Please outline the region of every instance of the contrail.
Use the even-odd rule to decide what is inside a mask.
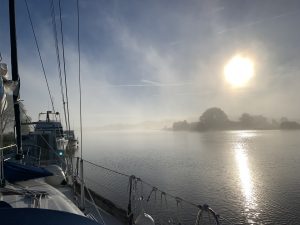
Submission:
[[[157,86],[161,87],[166,86],[180,86],[191,85],[195,84],[192,82],[188,82],[172,83],[163,83],[155,81],[147,80],[142,80],[140,81],[148,84],[152,84],[153,86]]]
[[[174,87],[179,86],[194,85],[194,83],[192,82],[173,83],[162,83],[154,81],[146,80],[142,80],[140,81],[144,83],[138,84],[117,84],[105,85],[101,87]]]
[[[115,84],[117,85],[113,84],[111,85],[104,85],[101,87],[152,87],[155,85],[145,84]]]
[[[217,32],[218,35],[221,35],[227,32],[233,31],[239,29],[239,28],[248,27],[265,22],[275,20],[280,18],[283,17],[299,13],[300,11],[300,10],[295,10],[297,11],[292,11],[285,13],[280,14],[272,17],[259,20],[251,22],[247,24],[237,26],[223,30],[224,31]]]
[[[158,85],[162,85],[160,84],[162,83],[149,80],[141,80],[141,82],[151,84],[157,86]]]

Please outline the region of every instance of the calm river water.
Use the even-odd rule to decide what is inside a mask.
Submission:
[[[113,132],[91,132],[84,138],[84,158],[91,161],[128,174],[133,174],[165,191],[198,204],[206,203],[225,219],[222,224],[300,224],[300,131],[234,131],[201,133],[162,131],[115,131]],[[87,182],[91,187],[120,206],[126,209],[128,199],[127,188],[128,178],[90,166],[86,166]],[[194,224],[197,210],[187,204],[177,204],[175,200],[171,198],[161,200],[161,194],[157,192],[157,198],[151,193],[149,204],[144,202],[143,206],[149,213],[155,210],[157,214],[168,214],[168,211],[176,211],[172,221],[189,224]],[[152,188],[140,185],[139,195],[143,195],[146,200]]]

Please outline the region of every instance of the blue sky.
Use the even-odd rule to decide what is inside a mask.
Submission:
[[[264,0],[226,0],[220,1],[208,0],[204,1],[170,0],[127,1],[123,0],[80,0],[81,41],[84,127],[96,127],[111,123],[130,123],[148,120],[175,119],[197,119],[207,107],[219,106],[233,118],[237,118],[241,113],[246,112],[277,118],[283,116],[298,118],[300,107],[298,103],[300,83],[299,68],[300,51],[298,22],[300,18],[300,1]],[[16,1],[19,61],[19,69],[22,83],[21,96],[30,115],[35,119],[38,112],[45,111],[51,107],[26,10],[24,1]],[[40,47],[57,110],[62,112],[62,108],[49,2],[28,0]],[[62,3],[71,116],[71,124],[78,125],[79,108],[78,83],[78,69],[76,14],[76,1],[70,0]],[[241,89],[233,89],[224,81],[223,68],[226,62],[237,53],[244,54],[252,58],[255,64],[255,76],[247,86]],[[10,53],[9,49],[7,1],[1,7],[1,28],[5,28],[0,33],[0,50],[3,56],[3,61],[9,62]],[[58,1],[54,1],[57,10]]]

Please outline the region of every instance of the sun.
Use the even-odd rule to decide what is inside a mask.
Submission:
[[[234,87],[237,88],[243,87],[247,85],[249,81],[254,75],[254,64],[252,60],[250,58],[239,55],[237,55],[232,58],[229,61],[225,66],[224,69],[224,73],[226,81]]]

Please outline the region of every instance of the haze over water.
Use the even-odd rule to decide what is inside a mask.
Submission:
[[[300,154],[298,146],[300,145],[299,131],[277,131],[229,131],[196,133],[198,132],[146,131],[122,131],[98,132],[90,133],[87,137],[89,145],[84,153],[84,157],[92,161],[127,174],[133,174],[168,192],[199,204],[207,203],[218,213],[229,221],[223,221],[223,224],[250,224],[298,224],[300,220],[299,212],[300,206],[300,193],[299,188],[300,182],[297,175],[300,168]],[[127,201],[126,182],[116,175],[107,174],[96,180],[106,187],[99,186],[95,189],[119,205],[126,207]],[[195,218],[189,207],[181,207],[182,216],[186,222],[194,222]],[[89,178],[94,180],[96,176],[94,170],[87,170]],[[162,207],[160,211],[167,210]],[[91,182],[91,187],[95,188]]]
[[[296,0],[264,0],[214,1],[210,0],[192,1],[128,1],[120,0],[86,1],[80,0],[79,4],[80,14],[80,30],[77,26],[76,1],[62,1],[62,20],[65,44],[61,44],[59,31],[58,45],[61,57],[64,46],[66,60],[60,60],[61,65],[66,64],[71,128],[77,130],[80,124],[78,78],[80,64],[82,79],[82,110],[84,133],[84,158],[128,174],[134,174],[169,192],[200,204],[206,203],[234,224],[256,223],[269,224],[299,224],[300,196],[298,175],[300,154],[298,150],[300,145],[299,131],[240,131],[214,132],[124,131],[98,132],[99,127],[111,124],[131,124],[163,119],[197,121],[204,110],[213,106],[218,106],[231,116],[230,120],[237,120],[241,114],[246,112],[252,115],[261,115],[278,120],[283,117],[298,121],[299,112],[300,56],[299,33],[300,2]],[[39,112],[51,109],[50,97],[48,93],[24,2],[17,0],[16,11],[19,68],[21,83],[21,98],[29,115],[36,121]],[[37,37],[56,111],[63,113],[55,39],[53,32],[53,22],[48,2],[39,4],[28,0]],[[127,181],[108,174],[96,179],[95,171],[87,168],[87,174],[99,185],[92,185],[95,189],[126,208],[127,198]],[[9,24],[7,10],[9,1],[4,1],[0,11],[1,18],[0,47],[3,62],[7,63],[10,72]],[[77,36],[78,29],[80,38],[81,62],[79,63]],[[190,208],[183,207],[184,215],[190,215]],[[183,216],[185,221],[191,222],[195,217]],[[54,1],[55,11],[58,16],[58,1]],[[167,211],[162,207],[161,212]]]

